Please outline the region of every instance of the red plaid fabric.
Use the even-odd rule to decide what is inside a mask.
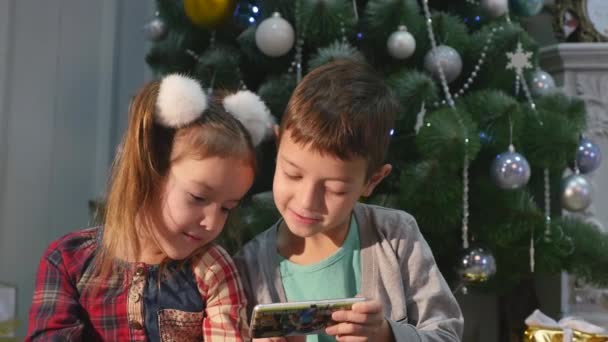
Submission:
[[[236,268],[231,258],[222,248],[210,247],[202,256],[194,269],[199,290],[206,302],[206,313],[203,325],[203,333],[205,341],[243,341],[243,337],[248,339],[248,332],[246,308],[246,300],[243,287]]]
[[[93,284],[92,271],[92,263],[101,233],[101,228],[93,228],[71,233],[51,243],[42,257],[37,274],[33,300],[29,315],[29,323],[26,341],[147,341],[150,327],[129,320],[133,315],[133,298],[129,306],[129,295],[136,264],[126,266],[123,272],[118,272],[101,283],[97,292],[91,290]],[[184,313],[172,317],[188,319],[188,324],[192,324],[192,317],[199,317],[198,329],[191,330],[197,336],[183,336],[190,333],[182,329],[178,331],[172,328],[186,325],[172,319],[168,320],[172,326],[159,326],[164,337],[168,337],[172,340],[201,340],[210,341],[239,342],[248,339],[245,308],[246,302],[240,278],[230,257],[221,247],[211,244],[205,250],[202,255],[192,262],[193,272],[198,289],[198,293],[191,292],[193,296],[201,296],[205,307],[204,312],[200,315]],[[137,310],[146,311],[143,299]],[[172,312],[170,308],[164,312],[165,316]],[[155,327],[157,336],[159,327]]]

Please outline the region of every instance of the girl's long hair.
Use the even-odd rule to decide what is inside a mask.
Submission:
[[[106,280],[115,270],[117,255],[138,256],[142,247],[139,242],[142,235],[152,238],[151,229],[158,229],[159,203],[162,198],[162,184],[172,163],[184,157],[202,158],[214,156],[243,158],[255,170],[255,152],[248,132],[236,118],[226,112],[222,104],[223,95],[212,97],[207,110],[196,120],[184,127],[174,129],[163,127],[155,123],[156,103],[160,86],[160,81],[154,81],[145,85],[132,100],[129,109],[129,121],[127,130],[120,145],[113,163],[108,187],[103,224],[103,235],[94,264],[96,276]]]

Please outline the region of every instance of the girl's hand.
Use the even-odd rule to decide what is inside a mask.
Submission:
[[[337,341],[350,341],[354,342],[367,341],[395,341],[388,323],[384,318],[381,302],[374,300],[369,300],[364,302],[356,303],[352,306],[351,310],[343,310],[337,311],[332,314],[332,319],[337,323],[324,330],[329,335],[335,336]]]

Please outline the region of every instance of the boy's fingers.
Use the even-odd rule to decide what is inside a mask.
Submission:
[[[366,314],[372,314],[381,312],[382,308],[382,306],[380,302],[376,300],[370,300],[366,301],[353,304],[351,310],[354,312]]]
[[[364,326],[359,324],[355,324],[347,322],[343,322],[345,323],[340,323],[326,328],[326,333],[330,335],[363,335],[364,330]]]
[[[332,319],[336,322],[348,322],[360,324],[368,324],[370,316],[367,314],[358,313],[351,310],[342,310],[332,313]]]
[[[346,335],[344,336],[336,336],[336,341],[343,342],[367,342],[371,340],[366,336],[350,336]]]
[[[351,311],[337,311],[332,314],[332,320],[339,323],[345,322],[362,325],[363,326],[373,326],[381,324],[384,319],[381,313],[369,314],[364,314],[358,313]]]

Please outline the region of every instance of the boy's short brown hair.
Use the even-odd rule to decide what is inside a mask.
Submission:
[[[398,102],[384,81],[381,74],[366,64],[349,60],[337,60],[316,68],[304,77],[292,94],[281,122],[280,137],[287,131],[295,142],[306,146],[323,154],[327,153],[345,160],[355,157],[361,157],[368,161],[367,178],[385,162],[391,132],[399,106]]]

